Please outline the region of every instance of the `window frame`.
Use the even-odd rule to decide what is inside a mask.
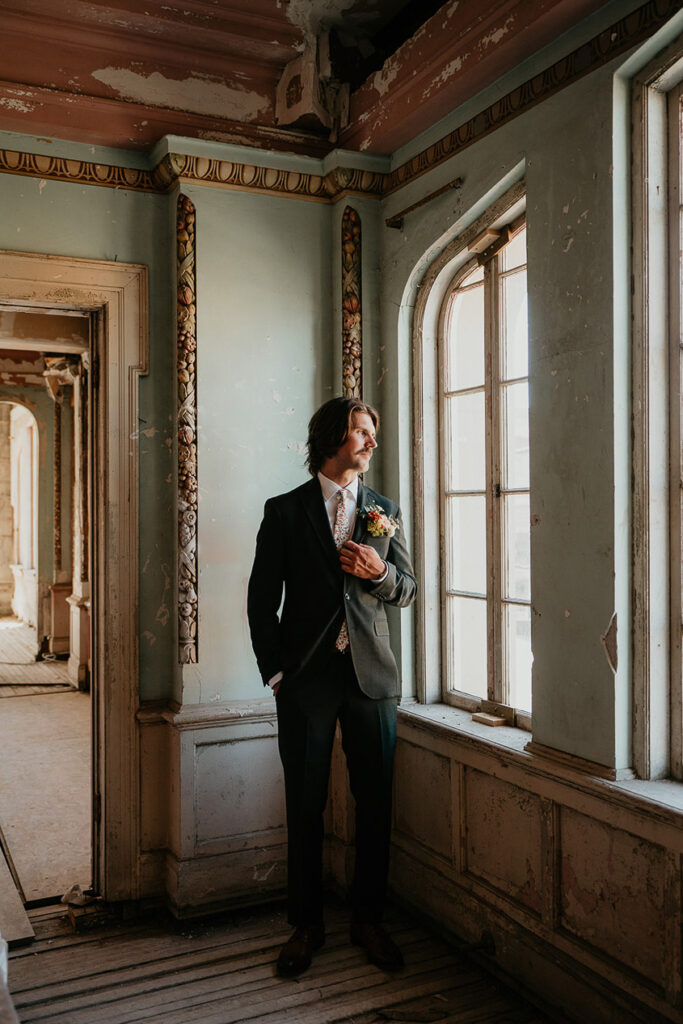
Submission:
[[[472,219],[464,218],[454,226],[453,234],[415,283],[414,297],[407,302],[406,309],[410,316],[412,372],[412,399],[413,555],[418,587],[415,605],[415,640],[414,659],[416,686],[414,696],[403,697],[402,704],[408,705],[414,701],[427,705],[443,704],[441,625],[441,541],[438,391],[438,344],[439,318],[444,296],[452,279],[469,257],[468,246],[487,229],[500,227],[522,213],[526,206],[526,183],[524,177],[524,165],[521,161],[512,174],[498,183],[476,207]]]
[[[516,709],[510,702],[508,673],[505,669],[505,617],[507,604],[520,603],[531,610],[531,600],[519,602],[504,600],[504,542],[505,518],[503,496],[508,493],[530,494],[530,488],[503,487],[504,467],[503,394],[504,386],[516,381],[504,379],[502,373],[503,311],[501,301],[502,280],[523,270],[526,276],[527,260],[517,268],[503,269],[503,251],[526,227],[526,213],[522,213],[497,226],[500,236],[482,252],[476,250],[476,239],[468,244],[475,249],[450,279],[441,304],[437,332],[437,393],[439,433],[440,603],[441,663],[442,667],[441,698],[444,702],[464,709],[496,716],[531,731],[531,710]],[[467,278],[480,266],[483,270],[484,306],[484,383],[475,390],[483,390],[485,398],[485,478],[482,492],[486,505],[486,606],[487,640],[486,697],[481,698],[448,685],[448,624],[447,537],[448,505],[446,408],[449,398],[446,382],[449,322],[457,292]],[[517,380],[529,382],[528,366],[527,375]],[[490,227],[481,236],[486,237]]]
[[[680,165],[681,153],[680,120],[675,135],[673,123],[683,97],[683,43],[680,38],[646,66],[632,82],[632,108],[633,452],[633,764],[638,777],[650,779],[673,777],[683,780],[683,681],[681,677],[681,404],[681,286]]]

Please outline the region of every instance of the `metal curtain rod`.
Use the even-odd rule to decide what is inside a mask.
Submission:
[[[404,217],[426,204],[450,190],[459,189],[462,185],[462,177],[457,177],[447,184],[416,202],[397,214],[389,218],[385,221],[387,227],[401,229],[403,225],[403,221]]]

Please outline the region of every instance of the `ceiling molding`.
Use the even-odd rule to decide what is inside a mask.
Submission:
[[[620,20],[585,44],[515,89],[391,172],[361,170],[339,166],[324,175],[212,158],[174,153],[167,154],[153,170],[141,170],[55,156],[0,150],[0,171],[37,178],[145,192],[167,193],[177,185],[192,184],[322,202],[335,202],[347,195],[381,198],[392,194],[546,99],[648,38],[680,9],[680,0],[651,0]]]

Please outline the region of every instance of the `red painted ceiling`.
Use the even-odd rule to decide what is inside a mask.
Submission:
[[[326,133],[276,125],[274,92],[287,64],[302,52],[308,35],[331,29],[337,43],[332,62],[337,75],[352,82],[349,124],[338,140],[343,148],[389,153],[600,7],[606,0],[451,0],[441,6],[415,0],[1,0],[0,129],[132,149],[147,148],[164,135],[173,134],[320,155],[333,147]]]

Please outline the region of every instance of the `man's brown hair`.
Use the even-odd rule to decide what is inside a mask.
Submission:
[[[379,426],[379,415],[373,407],[361,400],[338,397],[329,400],[316,411],[309,422],[307,447],[308,453],[306,463],[310,473],[314,476],[319,472],[326,459],[333,457],[347,439],[353,424],[353,414],[358,413],[367,414],[372,420],[376,431]]]

